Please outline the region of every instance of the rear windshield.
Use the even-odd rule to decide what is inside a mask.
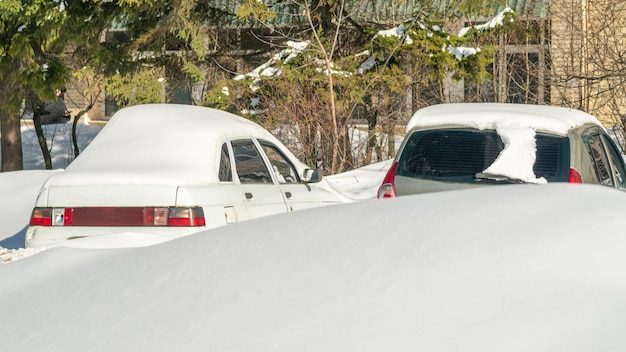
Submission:
[[[418,131],[411,134],[399,160],[397,175],[402,176],[442,181],[461,182],[475,182],[475,175],[481,173],[493,163],[504,148],[504,144],[495,130],[479,130],[451,129],[445,130]],[[536,134],[537,154],[533,169],[537,178],[544,177],[550,182],[561,181],[567,181],[569,165],[569,145],[567,137],[559,137],[548,135]]]

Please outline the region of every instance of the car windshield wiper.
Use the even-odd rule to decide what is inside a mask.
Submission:
[[[496,183],[520,184],[528,183],[518,178],[513,178],[505,175],[488,173],[477,173],[474,177],[478,182],[485,181]]]

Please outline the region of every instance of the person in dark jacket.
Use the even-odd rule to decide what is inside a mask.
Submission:
[[[70,115],[65,104],[64,99],[65,88],[55,89],[56,100],[52,102],[45,103],[42,108],[42,113],[40,117],[41,121],[41,125],[64,123],[68,121]]]

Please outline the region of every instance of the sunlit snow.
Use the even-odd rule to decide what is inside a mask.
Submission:
[[[0,246],[0,277],[1,351],[267,351],[471,351],[619,351],[626,343],[626,313],[622,303],[626,290],[625,258],[626,238],[622,235],[626,194],[603,186],[557,184],[498,186],[353,203],[263,218],[163,242],[158,238],[143,238],[130,232],[90,241],[77,241],[38,252],[13,249],[26,225],[39,185],[55,171],[0,172]],[[389,164],[381,163],[337,176],[335,182],[363,194],[374,192]],[[134,248],[111,248],[125,243]]]

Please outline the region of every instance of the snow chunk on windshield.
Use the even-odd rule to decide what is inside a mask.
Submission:
[[[504,148],[493,164],[483,171],[482,177],[493,179],[498,179],[502,177],[519,180],[528,183],[546,184],[547,180],[542,177],[538,179],[534,173],[533,168],[536,158],[536,150],[535,131],[527,128],[504,127],[502,128],[497,128],[497,132],[501,138],[504,144]]]

